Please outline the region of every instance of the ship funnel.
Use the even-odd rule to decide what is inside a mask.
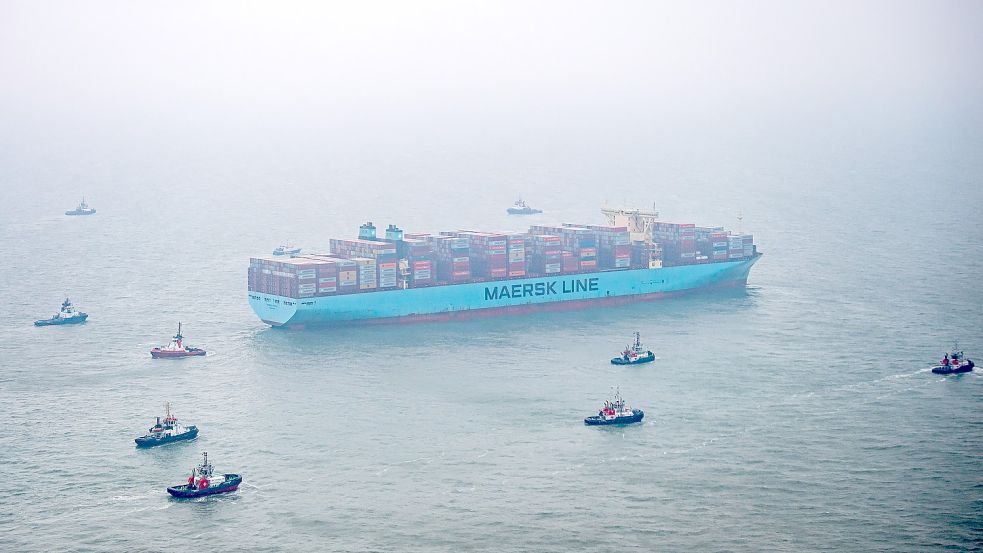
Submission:
[[[366,240],[376,240],[376,228],[372,222],[368,222],[360,226],[359,231],[359,239]]]
[[[386,240],[391,241],[403,241],[403,230],[398,228],[396,225],[390,224],[386,230]]]

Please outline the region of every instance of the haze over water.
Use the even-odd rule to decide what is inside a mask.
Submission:
[[[961,551],[983,544],[983,379],[980,372],[941,378],[927,369],[957,339],[970,358],[983,359],[983,243],[982,10],[973,2],[822,4],[746,3],[690,7],[648,3],[440,4],[92,4],[8,2],[0,6],[0,278],[0,406],[0,549],[5,551],[310,550],[351,551],[542,550]],[[249,310],[245,291],[248,256],[266,254],[283,242],[324,250],[330,237],[353,237],[365,220],[418,232],[467,228],[520,230],[533,223],[602,222],[603,203],[649,208],[654,201],[667,220],[737,228],[737,213],[765,256],[752,270],[748,290],[619,307],[458,323],[290,332],[269,329]],[[243,473],[245,484],[235,495],[188,502],[170,500],[164,487],[180,483],[205,449],[218,470]],[[161,414],[164,400],[202,435],[195,441],[139,452],[132,442]],[[620,429],[584,428],[582,421],[608,396],[613,385],[646,414],[644,424]],[[188,343],[209,349],[207,358],[152,362],[147,349],[166,341],[180,320]],[[637,329],[660,360],[643,368],[607,364]],[[91,318],[84,326],[35,328],[68,294]],[[504,210],[520,194],[544,215],[510,218]],[[83,194],[98,213],[91,217],[64,217]]]

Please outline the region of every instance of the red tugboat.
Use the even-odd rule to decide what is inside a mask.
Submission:
[[[183,345],[183,337],[181,333],[181,323],[179,323],[177,334],[172,339],[168,345],[155,347],[150,350],[153,359],[166,358],[178,358],[194,356],[202,356],[206,355],[206,351],[202,349]]]

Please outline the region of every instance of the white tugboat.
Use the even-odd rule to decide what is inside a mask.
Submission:
[[[963,351],[959,350],[958,341],[954,346],[951,354],[946,354],[938,366],[936,366],[931,369],[933,373],[946,375],[951,374],[956,374],[965,373],[973,371],[975,365],[973,361],[965,358]]]
[[[66,211],[65,214],[70,216],[89,215],[95,214],[96,212],[95,208],[90,208],[83,197],[79,205],[75,209],[70,211]]]
[[[542,213],[542,210],[536,209],[529,206],[525,203],[525,201],[519,198],[512,207],[508,208],[507,211],[509,214],[518,215],[535,214]]]
[[[198,429],[195,425],[185,426],[179,424],[177,418],[172,415],[170,409],[170,403],[165,403],[165,417],[162,422],[160,417],[157,417],[156,424],[148,429],[148,434],[135,439],[137,447],[151,447],[177,441],[188,440],[195,438],[198,434]]]
[[[88,316],[87,313],[81,312],[76,310],[69,298],[66,298],[62,304],[59,312],[55,314],[49,319],[38,320],[34,322],[34,326],[43,326],[77,324],[85,322]]]
[[[293,255],[301,253],[302,248],[297,247],[290,245],[281,245],[276,248],[272,252],[274,256]]]
[[[174,336],[169,344],[152,348],[151,351],[152,358],[156,359],[163,358],[178,358],[194,356],[202,356],[206,355],[206,351],[200,348],[187,346],[183,345],[183,336],[181,333],[181,323],[179,323],[177,334]]]
[[[186,484],[166,488],[169,494],[178,498],[192,498],[210,495],[232,492],[236,490],[242,481],[242,475],[231,473],[216,475],[212,465],[208,461],[207,452],[203,452],[203,462],[192,470]]]
[[[640,341],[640,332],[635,332],[635,337],[633,345],[627,346],[620,356],[611,359],[611,363],[617,365],[626,365],[646,363],[654,361],[656,357],[652,351],[643,348]]]
[[[639,422],[643,419],[644,415],[643,411],[639,409],[633,409],[626,403],[620,395],[620,389],[616,389],[615,395],[613,400],[605,402],[603,407],[596,416],[591,416],[584,419],[585,425],[619,425],[630,424]]]

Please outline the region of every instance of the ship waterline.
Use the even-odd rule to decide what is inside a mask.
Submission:
[[[299,328],[345,324],[379,324],[466,319],[538,311],[557,311],[655,300],[691,292],[745,286],[751,268],[762,255],[757,254],[750,258],[735,261],[646,269],[619,270],[479,282],[298,299],[250,291],[248,295],[250,305],[262,321],[275,327]]]

